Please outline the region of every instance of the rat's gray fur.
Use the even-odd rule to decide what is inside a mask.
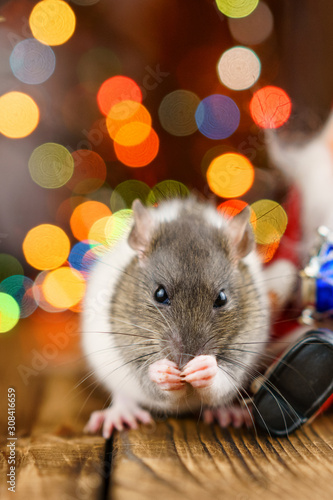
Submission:
[[[267,340],[268,312],[263,291],[249,264],[237,256],[227,224],[221,228],[209,224],[203,214],[204,205],[192,199],[184,203],[177,219],[157,225],[152,231],[143,257],[134,257],[116,284],[117,293],[113,296],[110,310],[112,330],[130,334],[137,332],[147,338],[141,339],[129,336],[115,335],[114,340],[125,363],[130,363],[145,392],[162,402],[169,397],[160,391],[148,376],[148,365],[159,359],[166,358],[176,362],[180,369],[193,357],[204,354],[216,355],[219,364],[230,374],[237,389],[242,387],[249,379],[252,367],[256,364],[262,345],[248,343]],[[164,286],[170,299],[170,305],[162,305],[154,302],[154,293],[160,284]],[[133,349],[124,347],[124,343],[134,346],[138,341],[147,345],[140,352],[152,355],[133,361]],[[212,307],[221,288],[225,290],[228,300],[227,304],[220,308]],[[226,401],[209,402],[212,405],[228,404],[236,395],[236,390],[229,394]],[[131,323],[142,328],[137,330]],[[188,392],[194,391],[189,385]]]

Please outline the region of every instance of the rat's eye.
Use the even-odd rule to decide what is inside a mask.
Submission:
[[[157,302],[162,304],[169,305],[170,303],[170,302],[169,298],[165,289],[161,284],[157,289],[154,294],[154,297]]]
[[[225,293],[223,289],[219,292],[219,294],[217,298],[214,303],[214,306],[212,307],[216,308],[224,306],[227,302],[227,298]]]

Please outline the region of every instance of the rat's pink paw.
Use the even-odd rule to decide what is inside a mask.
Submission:
[[[222,408],[208,409],[204,410],[203,417],[204,422],[209,424],[215,421],[217,421],[221,427],[225,428],[231,425],[236,428],[240,428],[244,425],[247,427],[251,427],[253,424],[251,408],[234,405],[230,407],[226,408],[220,407]]]
[[[91,433],[95,433],[99,431],[102,426],[103,430],[103,437],[108,438],[110,437],[114,429],[119,431],[123,430],[126,426],[131,429],[138,429],[138,422],[146,424],[151,423],[152,419],[150,414],[135,404],[127,405],[121,402],[119,402],[114,404],[110,407],[104,410],[92,412],[89,420],[84,429],[84,432]]]
[[[187,383],[189,383],[195,388],[201,388],[208,387],[213,384],[216,375],[218,371],[217,361],[215,357],[211,355],[201,355],[196,357],[189,361],[183,370],[182,375]]]
[[[178,390],[184,387],[184,383],[180,376],[181,372],[180,371],[175,363],[167,359],[162,359],[150,365],[149,370],[149,374],[150,378],[153,382],[157,383],[160,388],[165,391],[171,391]]]

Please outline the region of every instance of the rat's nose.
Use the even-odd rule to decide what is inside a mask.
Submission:
[[[175,362],[180,370],[182,370],[189,361],[195,357],[196,356],[194,356],[190,354],[176,354],[178,355],[169,356],[170,359]]]

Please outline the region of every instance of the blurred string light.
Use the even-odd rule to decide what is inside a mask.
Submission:
[[[217,195],[224,198],[233,198],[241,196],[247,192],[252,186],[254,179],[254,169],[250,161],[245,156],[235,153],[225,153],[212,161],[207,171],[207,181],[210,188]]]
[[[109,49],[104,47],[95,47],[84,53],[79,60],[76,69],[80,83],[89,91],[96,92],[106,78],[117,75],[121,72],[121,62],[115,53]]]
[[[142,123],[150,127],[152,122],[151,116],[148,110],[140,102],[129,100],[125,100],[113,105],[106,119],[106,125],[111,138],[120,144],[127,145],[125,138],[125,143],[122,142],[122,137],[127,135],[125,127],[123,131],[121,129],[127,125]],[[135,141],[132,145],[142,142],[140,139]],[[148,132],[143,136],[146,138],[150,130],[147,128]],[[140,130],[140,125],[136,125],[136,127]],[[135,134],[135,126],[132,132]]]
[[[72,232],[76,239],[81,240],[85,240],[89,239],[89,232],[94,223],[100,219],[104,217],[111,216],[111,210],[104,204],[97,201],[93,201],[89,200],[77,206],[74,210],[71,216],[70,221],[70,225]]]
[[[218,76],[222,84],[234,90],[242,90],[250,88],[258,79],[260,75],[261,67],[260,60],[253,50],[243,47],[233,47],[222,54],[217,66]]]
[[[20,262],[14,256],[4,253],[0,253],[0,282],[10,276],[15,275],[23,275],[23,268]]]
[[[230,31],[234,39],[243,44],[248,45],[255,45],[264,42],[271,34],[273,30],[273,24],[274,24],[272,12],[264,2],[260,1],[257,7],[251,14],[244,18],[237,19],[229,18],[228,23]]]
[[[51,47],[43,44],[34,39],[27,39],[18,43],[14,48],[10,56],[10,66],[15,77],[24,83],[31,84],[40,84],[46,81],[54,72],[56,61],[55,55]]]
[[[42,286],[44,295],[49,304],[57,308],[65,308],[67,309],[74,306],[80,302],[84,295],[86,286],[85,279],[79,271],[70,267],[61,267],[47,274]]]
[[[34,283],[30,278],[20,275],[15,275],[7,278],[1,282],[0,287],[0,293],[5,293],[13,297],[19,306],[20,310],[20,317],[23,318],[30,316],[34,312],[37,307],[37,304],[34,298],[32,290],[33,284]]]
[[[229,219],[233,217],[242,211],[242,210],[249,205],[245,201],[237,199],[230,199],[223,202],[216,208],[225,218]],[[254,228],[256,224],[256,215],[252,208],[251,209],[250,222]]]
[[[136,168],[137,167],[142,167],[147,165],[153,161],[157,155],[159,150],[159,139],[155,131],[147,125],[141,123],[140,128],[140,138],[145,137],[143,141],[135,145],[124,145],[117,142],[114,143],[114,149],[118,160],[128,166]],[[129,126],[133,124],[129,124],[122,128],[128,127],[124,133],[125,134],[121,136],[124,143],[127,132],[128,142],[132,141],[131,134],[134,128]],[[117,133],[117,138],[122,130],[122,129]],[[138,138],[139,134],[134,137]]]
[[[107,226],[112,216],[110,215],[98,219],[92,224],[89,230],[88,235],[88,240],[90,244],[90,247],[95,255],[102,253],[106,250],[102,247],[107,245]]]
[[[174,180],[165,180],[155,185],[152,189],[148,197],[148,203],[152,205],[160,204],[160,202],[174,198],[184,198],[188,197],[190,193],[188,188],[182,183]]]
[[[74,170],[73,174],[67,183],[66,186],[76,194],[85,194],[93,192],[99,189],[105,183],[107,172],[105,162],[98,153],[97,153],[88,149],[86,150],[78,150],[72,153],[72,155],[74,162]]]
[[[114,105],[125,100],[135,101],[141,103],[142,101],[142,93],[139,86],[131,78],[118,75],[105,80],[100,87],[97,94],[97,102],[100,110],[104,115],[108,115]]]
[[[270,245],[279,241],[284,233],[287,226],[288,218],[286,212],[280,204],[274,201],[266,199],[262,199],[252,204],[251,207],[256,215],[256,223],[254,230],[255,239],[258,244],[265,245]]]
[[[136,146],[143,143],[147,139],[150,134],[152,130],[151,126],[145,123],[136,121],[134,122],[128,123],[120,128],[116,135],[114,140],[117,145],[123,146],[127,147]]]
[[[290,116],[292,107],[291,101],[287,93],[281,88],[273,86],[265,86],[254,93],[250,103],[250,111],[252,118],[257,125],[262,128],[277,128],[286,123]]]
[[[192,134],[197,131],[198,127],[195,118],[195,113],[200,101],[199,97],[193,92],[185,90],[176,90],[165,96],[160,105],[158,111],[160,122],[163,128],[169,133],[176,136],[187,136]]]
[[[19,306],[15,300],[12,296],[2,292],[0,292],[0,333],[4,333],[10,330],[16,325],[19,320],[20,314],[20,310]]]
[[[34,149],[29,159],[28,165],[31,177],[35,183],[44,188],[53,189],[58,188],[67,183],[72,176],[74,171],[74,158],[64,146],[54,143],[46,143]]]
[[[56,268],[60,266],[66,261],[70,251],[70,242],[68,237],[66,234],[60,227],[49,224],[42,224],[31,229],[27,234],[23,242],[23,252],[27,262],[33,267],[39,270],[48,270]]]
[[[33,286],[33,295],[36,302],[39,308],[47,312],[52,313],[57,313],[65,311],[68,308],[59,308],[52,305],[48,302],[44,294],[43,289],[43,284],[45,280],[49,273],[49,271],[41,271],[35,279]]]
[[[0,97],[0,132],[7,137],[15,139],[23,138],[31,134],[36,128],[39,122],[39,108],[33,99],[25,93],[13,91],[5,94]]]
[[[132,204],[135,199],[140,199],[145,205],[151,191],[148,185],[141,181],[135,180],[128,180],[121,183],[116,187],[112,193],[110,200],[111,211],[114,213],[122,209],[131,208]]]
[[[227,138],[233,134],[239,126],[240,118],[240,112],[235,102],[230,97],[219,94],[213,94],[202,100],[198,106],[195,115],[196,122],[199,129],[202,134],[211,139],[218,140]]]
[[[92,256],[91,252],[92,244],[88,241],[82,241],[75,244],[71,250],[70,254],[68,258],[68,262],[71,267],[81,272],[82,276],[87,277],[87,274],[94,262],[94,258],[88,256]]]
[[[110,217],[107,223],[105,228],[106,234],[106,242],[109,248],[116,244],[121,238],[127,234],[132,226],[133,220],[133,211],[130,209],[123,209],[118,211]]]
[[[252,13],[258,4],[259,0],[216,0],[216,3],[219,10],[225,15],[232,18],[242,18]]]
[[[73,34],[75,29],[76,21],[75,14],[69,5],[65,1],[59,0],[42,0],[35,5],[29,17],[29,23],[33,36],[39,41],[47,45],[54,46],[61,45],[68,41]]]
[[[91,6],[96,4],[101,0],[70,0],[74,3],[81,6]]]

